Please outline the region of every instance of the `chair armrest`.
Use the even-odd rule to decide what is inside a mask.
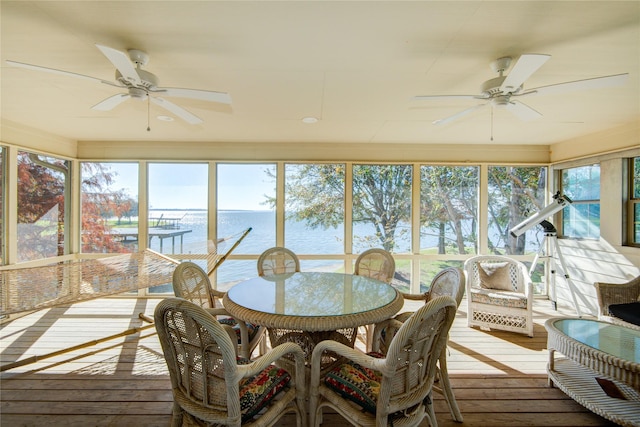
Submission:
[[[272,349],[251,363],[244,365],[238,365],[236,381],[255,375],[287,354],[293,354],[295,362],[295,372],[291,373],[295,381],[296,389],[303,396],[305,392],[305,358],[304,353],[300,346],[291,342],[285,342]]]
[[[636,302],[640,293],[640,275],[638,277],[626,283],[613,283],[595,282],[596,293],[600,310],[600,316],[609,316],[610,314],[608,308],[610,304],[621,304],[625,303]]]
[[[406,299],[416,301],[422,301],[427,302],[429,298],[429,294],[428,293],[414,294],[400,292],[402,295],[404,299]]]
[[[248,330],[247,326],[245,322],[235,317],[228,313],[226,309],[222,308],[206,308],[205,310],[213,316],[215,317],[220,315],[230,317],[236,320],[236,322],[240,330],[240,355],[248,359],[250,358],[249,349],[250,343]],[[232,339],[233,342],[237,342],[237,338],[234,331],[234,336]]]

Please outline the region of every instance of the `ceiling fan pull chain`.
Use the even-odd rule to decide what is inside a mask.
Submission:
[[[494,109],[492,105],[491,107],[491,131],[490,140],[493,141],[493,134],[494,116]]]
[[[148,107],[147,124],[148,122],[147,130],[149,133],[150,129],[150,96],[151,95],[147,94],[147,103]]]

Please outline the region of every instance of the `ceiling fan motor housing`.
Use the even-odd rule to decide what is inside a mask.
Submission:
[[[153,74],[137,67],[136,71],[140,79],[140,84],[135,85],[124,77],[120,72],[120,71],[116,69],[115,76],[116,80],[121,83],[125,86],[129,88],[135,87],[145,89],[152,89],[158,86],[159,82],[158,78]]]

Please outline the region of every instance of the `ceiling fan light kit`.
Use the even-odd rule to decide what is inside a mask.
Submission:
[[[196,89],[159,87],[159,80],[156,75],[141,68],[148,63],[149,57],[146,52],[136,49],[129,49],[126,53],[110,47],[97,44],[95,45],[115,67],[115,82],[101,79],[76,73],[8,60],[6,62],[10,65],[32,70],[48,72],[71,77],[94,81],[127,90],[126,93],[119,93],[103,100],[91,107],[95,111],[110,111],[128,99],[152,102],[190,124],[198,124],[204,122],[199,117],[174,103],[160,97],[152,96],[158,94],[168,97],[172,97],[196,99],[216,103],[231,104],[231,98],[227,93]]]

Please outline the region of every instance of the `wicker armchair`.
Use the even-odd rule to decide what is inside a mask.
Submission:
[[[628,282],[616,284],[612,283],[595,282],[596,293],[599,307],[599,311],[598,315],[599,319],[607,321],[640,330],[640,326],[627,322],[614,316],[609,310],[609,306],[613,304],[624,304],[638,302],[640,301],[640,275]]]
[[[236,331],[238,344],[240,348],[239,353],[242,357],[249,359],[255,348],[260,344],[260,354],[264,353],[266,349],[266,344],[263,339],[265,329],[260,326],[238,321],[232,317],[222,309],[221,301],[216,301],[224,296],[224,292],[213,289],[208,276],[202,268],[193,262],[186,261],[179,264],[174,271],[172,283],[174,292],[176,296],[187,300],[209,311],[213,315],[223,315],[220,321],[232,327]]]
[[[154,320],[170,375],[174,399],[172,427],[182,426],[184,420],[189,425],[209,424],[235,426],[247,425],[256,426],[272,426],[286,413],[296,413],[298,427],[306,425],[305,404],[305,379],[304,356],[301,349],[293,343],[286,343],[272,350],[253,362],[245,359],[237,360],[235,353],[236,346],[223,326],[204,309],[188,301],[178,298],[169,298],[160,302],[155,309]],[[272,363],[287,354],[294,354],[297,370],[291,374],[283,369],[277,367]]]
[[[460,305],[465,289],[465,275],[463,269],[451,267],[439,272],[433,279],[428,291],[422,294],[402,294],[405,299],[422,301],[426,303],[440,296],[450,296],[456,301],[456,309]],[[448,375],[446,346],[440,355],[438,363],[438,381],[434,384],[433,389],[444,395],[450,410],[453,419],[458,422],[463,422],[463,417],[456,401]],[[381,322],[376,325],[374,329],[372,351],[386,353],[393,337],[397,331],[397,324],[394,320],[405,322],[413,313],[408,311],[397,315],[392,319]]]
[[[260,256],[257,263],[257,268],[259,276],[300,272],[300,264],[297,255],[289,249],[282,247],[273,247],[264,251]]]
[[[533,337],[533,317],[532,313],[533,285],[528,272],[524,264],[509,257],[494,255],[483,256],[479,255],[466,260],[464,267],[467,276],[466,281],[468,308],[468,326],[477,326],[485,328],[503,330],[527,334],[529,337]]]
[[[437,425],[431,398],[432,387],[437,373],[436,363],[446,344],[447,336],[456,312],[456,304],[452,297],[442,296],[429,302],[418,310],[403,324],[399,324],[399,331],[393,338],[386,357],[374,353],[366,354],[358,350],[333,341],[323,341],[316,346],[312,354],[310,396],[310,424],[315,427],[322,422],[322,407],[331,407],[355,426],[417,426],[426,416],[432,425]],[[321,359],[325,351],[331,351],[349,360],[336,367],[321,377]]]

